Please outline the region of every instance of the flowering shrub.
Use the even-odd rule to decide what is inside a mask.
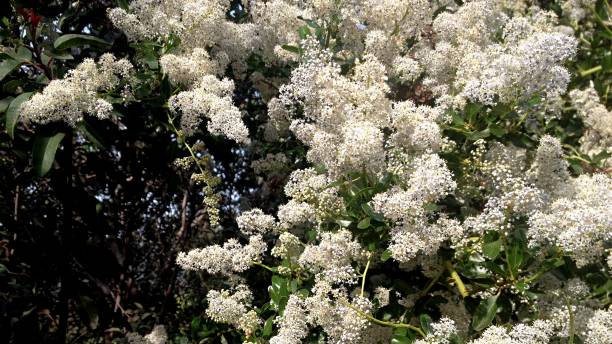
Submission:
[[[52,79],[29,99],[15,98],[20,120],[27,125],[65,123],[71,131],[90,116],[108,120],[135,104],[143,104],[166,116],[168,130],[185,152],[175,165],[201,187],[209,223],[218,225],[225,211],[238,213],[225,238],[177,254],[176,263],[188,274],[202,274],[206,292],[205,325],[192,322],[190,339],[282,344],[314,342],[345,343],[612,343],[612,206],[612,113],[608,108],[612,68],[610,6],[606,1],[565,0],[554,2],[489,0],[459,1],[297,1],[283,0],[236,2],[205,0],[137,0],[108,10],[108,18],[128,39],[132,50],[128,56],[101,55],[98,59],[85,59],[58,79]],[[249,171],[262,180],[281,180],[283,193],[270,202],[223,206],[219,175],[239,172],[220,169],[201,138],[212,136],[238,144],[234,154],[249,152],[253,158]],[[133,332],[127,337],[131,343],[161,343],[188,338],[168,325],[169,332],[159,325],[145,338]],[[240,103],[236,86],[249,83],[256,92],[255,101]],[[4,67],[18,60],[12,48],[5,48]],[[41,155],[53,161],[54,148]]]

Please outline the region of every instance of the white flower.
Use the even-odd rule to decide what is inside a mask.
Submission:
[[[118,60],[111,54],[103,54],[96,63],[93,59],[86,59],[74,69],[69,71],[63,79],[53,80],[43,89],[42,93],[35,94],[32,98],[21,105],[21,120],[28,122],[44,123],[62,121],[72,126],[83,120],[86,114],[102,119],[108,118],[113,110],[112,104],[107,100],[100,97],[98,93],[110,92],[120,85],[123,79],[130,82],[133,72],[133,66],[125,59]]]
[[[188,252],[180,252],[177,258],[177,264],[183,268],[189,270],[205,270],[212,274],[220,274],[229,275],[247,270],[253,263],[261,261],[263,253],[267,250],[267,246],[260,235],[254,235],[250,237],[248,244],[243,246],[235,239],[229,239],[223,246],[213,245],[200,249],[195,249]]]

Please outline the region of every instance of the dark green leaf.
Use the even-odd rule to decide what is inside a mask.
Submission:
[[[4,113],[8,108],[14,98],[15,97],[9,96],[1,100],[0,101],[0,113]]]
[[[13,59],[8,59],[1,62],[0,63],[0,81],[1,81],[16,68],[22,63]]]
[[[32,54],[30,50],[23,46],[21,46],[15,50],[13,49],[8,49],[4,52],[9,56],[13,59],[19,62],[29,62],[32,58]]]
[[[266,320],[264,325],[263,330],[262,336],[267,338],[271,335],[273,330],[273,326],[274,320],[276,316],[272,315]]]
[[[310,28],[307,26],[301,26],[298,31],[300,38],[303,39],[307,38],[311,33]]]
[[[504,136],[507,132],[506,129],[503,128],[495,124],[491,124],[488,128],[491,133],[492,134],[496,137],[500,138]]]
[[[525,251],[520,243],[513,243],[506,254],[507,262],[513,274],[516,278],[517,273],[523,262],[525,257],[524,258]]]
[[[300,52],[300,51],[299,47],[294,46],[290,45],[282,45],[282,47],[283,49],[293,53],[299,54]]]
[[[100,38],[94,36],[78,34],[67,34],[61,36],[55,40],[54,44],[54,48],[59,50],[66,49],[79,46],[87,45],[103,47],[107,47],[113,44]]]
[[[432,321],[431,317],[429,315],[425,314],[421,314],[419,317],[419,319],[421,327],[426,334],[431,333],[433,332],[433,328],[431,327]]]
[[[495,241],[483,244],[482,248],[483,250],[483,254],[487,257],[491,259],[495,259],[499,254],[501,249],[502,244],[502,240],[497,240]]]
[[[31,96],[33,92],[27,92],[21,94],[14,99],[10,104],[7,110],[5,124],[8,135],[12,138],[14,138],[14,130],[17,123],[20,112],[20,108],[22,103],[28,100]]]
[[[357,227],[360,229],[367,229],[370,225],[370,219],[371,218],[367,217],[363,219],[357,224]]]
[[[89,327],[92,329],[96,329],[98,326],[99,317],[97,308],[95,303],[93,299],[87,296],[79,296],[80,304],[89,321]]]
[[[33,147],[33,161],[35,173],[39,176],[44,176],[50,169],[55,159],[56,152],[59,144],[66,134],[63,133],[58,133],[52,136],[40,136],[35,139]]]
[[[472,321],[472,328],[476,331],[482,331],[491,324],[496,314],[498,306],[497,305],[497,300],[500,294],[498,294],[481,301],[475,311]]]
[[[102,137],[96,132],[94,128],[85,121],[82,121],[78,126],[79,128],[91,142],[99,148],[104,149],[106,149],[106,145],[105,145]]]
[[[381,261],[384,262],[391,258],[392,254],[390,250],[385,250],[381,255]]]

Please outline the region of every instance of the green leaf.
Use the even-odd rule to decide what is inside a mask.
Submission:
[[[507,132],[506,129],[503,128],[495,124],[491,124],[488,128],[491,133],[492,134],[496,137],[499,138],[503,137]]]
[[[1,100],[0,101],[0,113],[4,113],[8,108],[14,98],[15,97],[9,96]]]
[[[129,9],[129,4],[128,0],[118,0],[117,3],[120,8],[126,11]]]
[[[56,152],[59,144],[66,134],[63,133],[58,133],[52,136],[40,136],[35,139],[33,146],[33,161],[34,169],[37,175],[42,177],[50,170],[55,159]]]
[[[466,105],[464,110],[468,121],[468,123],[474,123],[477,117],[477,115],[483,107],[481,104],[475,103],[470,103]]]
[[[491,324],[496,314],[498,308],[497,301],[499,294],[497,294],[486,299],[480,302],[480,303],[476,309],[472,321],[472,328],[476,331],[482,331]]]
[[[271,335],[273,330],[273,326],[274,320],[276,316],[274,315],[272,315],[266,320],[264,325],[263,330],[262,336],[267,338]]]
[[[433,331],[433,329],[431,325],[432,324],[432,320],[430,316],[426,314],[421,314],[419,317],[419,322],[420,320],[421,327],[426,334],[432,333]]]
[[[22,63],[13,59],[8,59],[1,62],[0,63],[0,81],[1,81],[15,69]]]
[[[85,312],[89,321],[89,327],[94,330],[98,327],[99,317],[97,308],[95,303],[93,299],[87,296],[80,296],[80,305]]]
[[[283,49],[293,53],[299,54],[300,52],[300,48],[295,46],[289,45],[282,45],[282,47]]]
[[[58,60],[71,60],[75,58],[69,53],[64,51],[63,52],[58,50],[52,49],[49,49],[45,50],[44,55],[46,55],[50,58],[54,58]]]
[[[9,56],[13,59],[19,62],[29,62],[32,58],[32,54],[30,50],[23,46],[19,46],[16,50],[11,48],[6,50],[4,53]]]
[[[94,36],[78,34],[67,34],[61,36],[55,40],[54,44],[54,48],[59,50],[71,48],[73,47],[87,45],[103,47],[107,47],[113,44],[100,38]]]
[[[384,262],[391,258],[392,254],[390,250],[385,250],[381,255],[381,261]]]
[[[413,333],[404,328],[395,328],[393,331],[393,336],[391,342],[391,344],[407,344],[412,343],[415,339],[415,337]]]
[[[363,219],[357,224],[357,228],[362,229],[367,229],[370,225],[370,217],[367,217]]]
[[[506,255],[508,265],[511,270],[513,275],[516,277],[517,273],[523,262],[525,257],[524,258],[525,251],[520,243],[514,243],[509,249]]]
[[[473,141],[477,141],[477,140],[486,138],[490,136],[491,134],[490,129],[488,128],[481,131],[479,131],[473,132],[467,135],[467,138]]]
[[[21,94],[14,99],[10,104],[7,110],[5,124],[8,135],[13,139],[14,137],[14,130],[17,123],[20,112],[20,108],[22,103],[28,100],[31,96],[33,92],[27,92]]]
[[[92,143],[99,148],[103,149],[107,149],[103,139],[95,130],[90,124],[85,121],[81,121],[78,126],[79,128]]]
[[[497,240],[495,241],[483,244],[482,249],[485,256],[491,259],[495,259],[499,254],[501,250],[502,242],[501,240]]]
[[[301,26],[298,31],[300,38],[303,39],[307,38],[311,33],[310,28],[307,26]]]

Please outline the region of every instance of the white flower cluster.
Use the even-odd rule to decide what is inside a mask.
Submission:
[[[129,61],[125,59],[118,60],[111,54],[104,54],[99,58],[97,63],[91,58],[86,59],[74,69],[68,72],[63,79],[52,80],[44,89],[42,93],[35,94],[31,99],[23,103],[20,110],[22,120],[28,122],[45,123],[57,121],[62,121],[72,126],[83,120],[84,115],[90,115],[102,119],[108,118],[113,110],[112,102],[102,96],[105,92],[110,95],[123,81],[129,82],[133,73],[133,67]]]
[[[596,4],[596,0],[562,0],[561,3],[561,7],[564,14],[566,16],[573,21],[579,21],[583,19],[588,16],[592,8],[594,8]]]
[[[438,321],[431,324],[432,331],[425,336],[427,337],[415,341],[414,344],[451,344],[450,337],[457,332],[457,330],[454,321],[448,318],[444,317]]]
[[[442,218],[434,224],[428,224],[418,220],[411,222],[405,222],[391,231],[391,242],[388,248],[391,252],[394,259],[403,263],[407,263],[413,260],[418,254],[425,255],[435,255],[439,248],[445,241],[458,242],[463,236],[464,232],[463,228],[457,220]]]
[[[516,324],[510,329],[500,326],[490,326],[484,330],[480,337],[466,343],[470,344],[490,344],[494,343],[499,344],[548,344],[554,334],[554,328],[549,321],[536,320],[530,325],[523,323]],[[431,324],[432,332],[427,334],[427,336],[414,342],[416,344],[448,344],[452,343],[451,338],[457,331],[453,320],[447,318],[443,318],[436,322]]]
[[[255,160],[250,164],[255,174],[260,175],[277,173],[281,173],[286,170],[289,163],[289,160],[286,155],[282,153],[278,153],[274,154],[268,153],[263,159]]]
[[[273,216],[264,214],[262,210],[257,208],[252,209],[252,210],[245,212],[236,218],[237,223],[240,230],[243,234],[247,235],[260,234],[264,234],[272,230],[276,227],[276,221]]]
[[[167,330],[166,332],[165,326],[161,325],[156,325],[150,333],[144,336],[144,337],[136,333],[128,333],[127,338],[129,344],[166,344],[168,340]]]
[[[612,111],[607,110],[605,106],[600,103],[598,94],[591,84],[591,87],[581,90],[572,90],[569,94],[572,104],[576,109],[578,115],[583,121],[587,130],[581,138],[581,151],[592,156],[601,153],[612,153]],[[612,159],[606,159],[606,166],[612,165]]]
[[[357,277],[355,270],[352,266],[353,262],[363,261],[366,256],[366,253],[358,242],[353,240],[351,232],[344,229],[334,233],[329,233],[325,232],[320,234],[321,238],[317,245],[307,245],[299,259],[299,263],[306,268],[319,276],[326,281],[330,283],[348,283],[355,282]]]
[[[276,319],[276,323],[279,327],[278,334],[270,339],[270,344],[301,344],[303,339],[308,335],[308,324],[306,320],[306,312],[304,302],[299,296],[292,294],[289,299],[286,305],[282,316]]]
[[[191,51],[189,55],[184,55],[166,54],[161,57],[159,61],[161,67],[165,74],[168,75],[170,81],[175,84],[181,84],[187,86],[191,86],[196,84],[205,77],[209,75],[222,75],[227,64],[218,55],[216,60],[211,59],[208,52],[202,48],[196,48]]]
[[[570,191],[562,197],[557,199],[544,209],[533,214],[529,220],[529,235],[532,245],[551,243],[561,248],[576,260],[577,265],[583,266],[596,261],[605,256],[605,243],[612,239],[612,210],[610,206],[612,199],[612,178],[601,174],[591,176],[583,175],[569,182]]]
[[[491,343],[508,344],[521,344],[525,343],[536,344],[548,344],[554,332],[553,333],[554,328],[549,322],[541,320],[535,320],[532,325],[521,323],[514,325],[509,331],[505,328],[501,326],[491,326],[486,329],[478,339],[469,342],[468,344],[487,344]]]
[[[249,243],[245,245],[241,245],[237,239],[229,239],[223,246],[217,245],[213,245],[200,249],[195,249],[188,252],[180,252],[177,257],[177,263],[183,268],[189,270],[205,270],[212,274],[218,274],[229,275],[247,270],[253,263],[261,261],[263,255],[267,249],[267,246],[260,235],[254,235],[249,238]]]
[[[594,315],[589,321],[587,325],[587,331],[586,336],[585,343],[599,344],[612,343],[612,310],[608,309],[606,310],[597,310]]]
[[[437,16],[433,22],[433,30],[435,34],[435,48],[424,47],[416,52],[425,67],[427,82],[438,94],[449,94],[451,89],[460,90],[459,96],[486,104],[505,103],[530,98],[534,95],[541,95],[552,98],[565,92],[569,79],[569,72],[563,67],[563,63],[575,54],[577,42],[572,36],[556,31],[554,14],[538,10],[530,16],[519,16],[510,18],[505,14],[499,1],[482,0],[468,2],[453,12],[447,11]],[[503,38],[501,42],[497,39],[499,30],[503,32]]]
[[[197,86],[191,90],[181,92],[169,99],[169,106],[172,113],[181,113],[181,129],[188,135],[194,133],[205,116],[209,120],[207,126],[209,132],[213,134],[221,135],[240,143],[248,143],[250,140],[248,136],[248,129],[242,121],[242,114],[238,108],[234,106],[232,98],[234,89],[234,85],[232,81],[228,79],[219,80],[214,75],[207,75],[202,78]]]
[[[250,309],[253,296],[248,286],[241,284],[230,290],[210,290],[207,295],[208,306],[206,310],[206,315],[216,322],[233,325],[240,330],[249,335],[255,331],[262,321],[254,310]]]

